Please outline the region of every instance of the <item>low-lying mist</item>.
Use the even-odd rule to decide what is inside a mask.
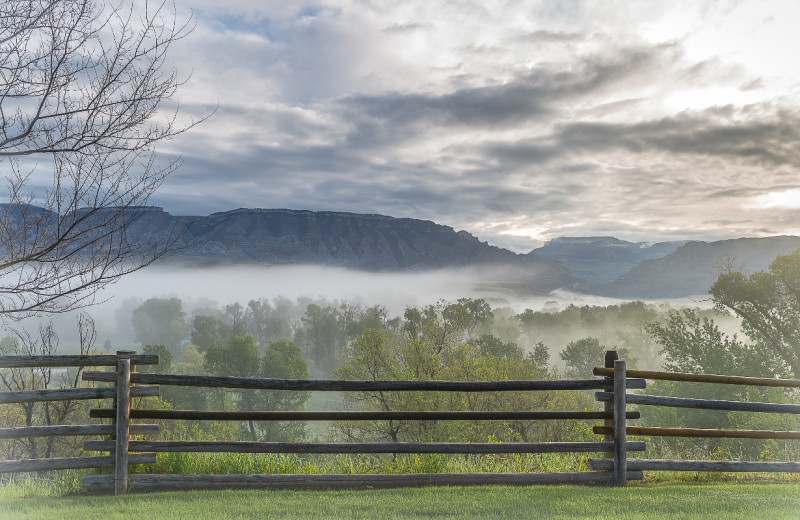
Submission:
[[[98,304],[85,309],[95,320],[98,333],[97,347],[140,350],[142,346],[135,342],[131,321],[132,311],[146,300],[153,298],[179,298],[188,324],[196,312],[202,313],[236,302],[245,307],[249,301],[263,299],[271,301],[280,296],[295,301],[302,299],[359,303],[364,306],[383,305],[390,316],[402,316],[405,309],[412,306],[421,307],[441,301],[455,301],[460,298],[482,298],[495,309],[507,308],[516,313],[529,309],[536,311],[546,308],[562,309],[571,304],[601,306],[617,304],[620,300],[573,293],[561,290],[546,294],[519,283],[517,274],[495,268],[467,268],[419,272],[381,273],[356,271],[339,268],[308,265],[276,265],[272,264],[213,267],[180,267],[168,265],[151,266],[127,276],[97,294]],[[39,325],[51,320],[60,338],[59,352],[70,353],[78,351],[78,338],[75,323],[77,312],[41,317],[3,324],[7,335],[15,328],[34,333]],[[697,299],[674,303],[696,305]]]

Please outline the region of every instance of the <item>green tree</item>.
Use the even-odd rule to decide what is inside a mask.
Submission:
[[[761,356],[759,350],[750,345],[738,340],[736,336],[730,337],[722,332],[710,317],[701,317],[695,309],[685,309],[681,311],[672,310],[668,312],[666,319],[649,324],[648,329],[662,347],[660,353],[665,357],[664,368],[669,371],[680,372],[760,376],[769,377],[774,373],[775,364],[771,359]]]
[[[365,329],[360,337],[348,348],[344,362],[335,372],[337,378],[347,380],[369,380],[373,381],[402,379],[402,363],[396,344],[392,343],[389,335],[384,329]],[[408,409],[406,403],[411,392],[378,392],[347,392],[344,397],[346,407],[355,407],[368,410],[399,410]],[[404,425],[402,421],[385,421],[338,425],[343,434],[350,439],[389,439],[394,442],[398,442]]]
[[[142,350],[143,354],[154,354],[159,356],[159,363],[156,365],[143,365],[138,369],[143,372],[162,373],[169,373],[173,357],[165,345],[145,345]]]
[[[550,355],[548,347],[542,342],[538,342],[534,347],[534,348],[528,355],[529,359],[537,366],[546,370],[549,365]]]
[[[197,346],[201,352],[205,352],[212,344],[223,344],[227,343],[235,336],[233,332],[233,327],[218,317],[207,315],[196,315],[192,321],[191,342]]]
[[[607,348],[601,345],[599,339],[590,337],[568,343],[566,347],[559,355],[562,360],[566,363],[567,369],[565,373],[569,377],[579,379],[591,378],[593,367],[601,365]],[[625,356],[620,355],[621,360]]]
[[[143,345],[151,345],[164,344],[174,355],[178,352],[181,341],[185,339],[187,331],[181,299],[175,298],[154,298],[147,300],[140,306],[133,310],[131,319],[136,341]]]
[[[161,389],[162,399],[177,409],[207,410],[209,393],[204,387],[196,387],[164,385]],[[204,355],[199,351],[197,346],[190,343],[177,357],[173,358],[170,368],[172,373],[190,375],[204,375]]]
[[[781,361],[785,368],[784,374],[794,373],[794,377],[800,377],[800,249],[790,254],[778,256],[771,264],[768,271],[760,271],[747,276],[738,271],[724,272],[712,286],[710,292],[717,307],[722,310],[731,311],[741,318],[743,331],[765,355]]]
[[[483,335],[477,340],[457,343],[443,348],[435,342],[440,338],[422,333],[416,338],[405,335],[394,339],[383,329],[368,329],[349,349],[344,362],[337,372],[337,377],[349,379],[388,380],[433,380],[437,379],[471,381],[520,379],[526,380],[547,378],[547,370],[522,355],[521,350],[490,335]],[[521,440],[572,440],[590,432],[584,423],[545,424],[541,421],[377,421],[337,426],[347,438],[362,440],[427,441],[456,440],[478,442],[491,437],[502,441]],[[470,410],[475,411],[573,409],[583,409],[595,405],[582,393],[566,397],[546,392],[359,392],[346,394],[347,406],[370,410]],[[436,323],[428,320],[427,325],[445,328],[439,316]]]
[[[205,368],[211,375],[249,377],[254,377],[259,373],[260,363],[258,351],[252,336],[236,336],[227,344],[212,344],[205,354]]]
[[[305,315],[301,319],[303,326],[303,335],[308,344],[307,356],[312,363],[316,373],[323,375],[330,375],[336,367],[344,346],[339,343],[340,335],[340,329],[337,308],[312,303],[307,306]]]
[[[272,341],[265,349],[265,353],[261,361],[261,376],[266,378],[289,379],[309,379],[308,368],[300,347],[287,339]],[[283,411],[302,410],[310,396],[310,392],[264,390],[258,392],[256,403],[261,409],[271,411]],[[305,429],[305,424],[300,422],[286,422],[264,421],[257,426],[261,439],[269,441],[294,441],[304,437]]]
[[[470,342],[478,347],[482,355],[486,357],[495,357],[515,359],[521,359],[523,356],[522,349],[515,344],[510,342],[504,342],[498,338],[490,334],[484,334],[479,338]]]
[[[258,350],[251,335],[234,337],[228,344],[212,344],[205,353],[204,367],[208,374],[222,376],[255,377],[259,374],[260,362]],[[234,404],[241,410],[253,410],[256,401],[251,390],[237,390],[234,394],[238,398]],[[223,390],[213,392],[220,405],[224,410],[226,403],[226,397],[229,393]],[[251,436],[255,435],[251,424]]]

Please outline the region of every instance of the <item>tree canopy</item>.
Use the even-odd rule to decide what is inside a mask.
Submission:
[[[790,254],[778,256],[771,264],[768,271],[761,271],[748,275],[738,271],[732,271],[721,274],[710,290],[717,308],[732,312],[741,318],[743,332],[752,340],[763,355],[779,359],[795,377],[800,377],[800,249]]]

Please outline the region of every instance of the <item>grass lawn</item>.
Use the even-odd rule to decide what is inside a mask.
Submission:
[[[674,482],[638,484],[623,488],[560,486],[509,487],[505,486],[469,487],[440,487],[351,491],[200,491],[144,494],[118,497],[98,496],[70,496],[59,498],[0,498],[0,519],[19,519],[141,520],[153,518],[198,520],[208,518],[233,519],[262,518],[299,519],[318,518],[369,519],[475,518],[656,519],[718,518],[727,520],[746,519],[800,519],[800,484],[760,482],[708,482],[690,483]]]

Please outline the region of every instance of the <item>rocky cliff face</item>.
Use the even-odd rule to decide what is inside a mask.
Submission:
[[[138,244],[150,244],[175,239],[174,253],[167,261],[197,265],[243,263],[306,263],[373,271],[415,271],[459,267],[481,267],[480,277],[521,284],[528,288],[545,292],[560,289],[628,299],[674,298],[705,294],[725,266],[748,272],[766,269],[775,257],[800,248],[800,237],[747,238],[710,242],[631,243],[611,237],[568,237],[556,239],[524,256],[482,242],[471,234],[425,220],[336,212],[319,212],[276,209],[243,209],[197,217],[174,216],[158,208],[133,208],[138,217],[126,238]],[[57,216],[35,207],[15,208],[0,204],[0,218],[13,227],[26,215],[41,222],[54,222]]]
[[[143,214],[132,230],[132,236],[151,237],[173,233],[180,237],[172,260],[223,263],[236,262],[309,263],[375,271],[415,271],[448,267],[497,266],[513,269],[516,277],[540,290],[551,290],[562,287],[575,288],[576,282],[560,262],[531,255],[521,255],[482,242],[471,234],[425,220],[336,212],[318,212],[277,209],[241,209],[199,217],[176,217],[158,209],[151,209]]]

